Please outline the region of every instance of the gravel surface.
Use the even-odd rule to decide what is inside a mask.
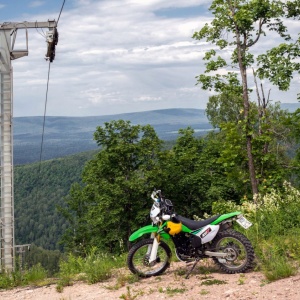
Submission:
[[[127,270],[120,271],[110,280],[105,282],[89,285],[82,282],[77,282],[70,286],[64,288],[62,293],[56,292],[56,285],[52,285],[41,287],[28,287],[18,288],[10,290],[0,291],[0,299],[11,300],[19,300],[23,299],[38,300],[100,300],[123,299],[127,300],[138,299],[170,299],[175,300],[222,299],[237,299],[241,300],[256,299],[275,299],[300,300],[300,274],[270,283],[267,283],[263,274],[259,272],[251,272],[243,274],[237,274],[229,275],[218,271],[205,263],[200,263],[187,280],[183,274],[187,266],[183,263],[173,263],[163,275],[140,280],[137,282],[120,286],[120,278],[124,277],[129,274]],[[129,298],[129,291],[131,295]]]

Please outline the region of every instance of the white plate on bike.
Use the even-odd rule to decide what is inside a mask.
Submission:
[[[243,228],[247,229],[252,226],[252,223],[249,221],[243,216],[241,217],[240,217],[236,220],[238,224],[242,226]]]

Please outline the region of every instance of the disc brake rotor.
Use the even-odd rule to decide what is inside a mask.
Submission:
[[[151,263],[149,262],[150,256],[151,255],[145,255],[143,261],[143,265],[149,267],[153,267],[156,263],[160,263],[161,260],[160,257],[158,257],[153,261]]]

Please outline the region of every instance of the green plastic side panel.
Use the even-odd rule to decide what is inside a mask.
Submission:
[[[160,233],[160,235],[162,238],[167,240],[171,238],[170,235],[164,232]]]
[[[139,229],[130,235],[129,240],[131,242],[137,239],[145,234],[150,234],[154,232],[156,232],[160,229],[156,226],[150,225],[148,225]],[[163,232],[160,232],[160,236],[165,239],[170,239],[170,237],[167,233]]]
[[[182,231],[185,232],[189,233],[193,231],[189,229],[189,228],[182,224]]]
[[[221,216],[210,224],[215,225],[216,225],[225,220],[231,218],[240,214],[242,213],[237,211],[235,212],[234,212],[226,214],[221,215]]]

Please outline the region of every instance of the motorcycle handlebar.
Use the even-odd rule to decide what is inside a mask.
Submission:
[[[156,202],[160,202],[163,196],[162,197],[161,190],[154,190],[151,195],[151,198]]]

